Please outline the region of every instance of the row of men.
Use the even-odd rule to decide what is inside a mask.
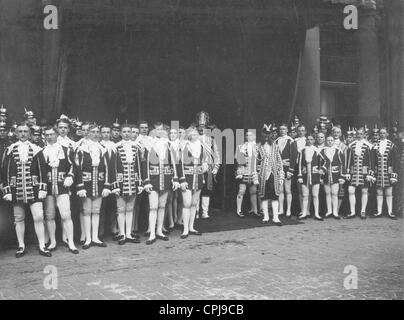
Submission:
[[[138,234],[132,234],[132,225],[135,200],[138,195],[146,192],[149,202],[149,238],[145,244],[152,244],[158,239],[167,241],[168,237],[162,232],[167,198],[170,191],[180,191],[182,200],[181,218],[183,226],[182,240],[191,235],[202,235],[194,227],[196,211],[202,189],[206,186],[208,178],[207,172],[216,174],[218,169],[213,162],[214,156],[211,150],[201,137],[196,127],[188,128],[184,143],[169,142],[163,123],[156,123],[150,135],[140,135],[135,140],[132,125],[121,125],[120,132],[121,141],[115,143],[101,139],[101,130],[109,131],[109,127],[100,127],[95,124],[89,124],[88,131],[84,137],[76,142],[68,137],[70,121],[64,117],[57,121],[56,127],[47,127],[44,132],[46,146],[42,148],[35,143],[35,137],[30,140],[30,126],[25,122],[17,126],[15,131],[18,141],[5,148],[2,156],[1,177],[3,199],[12,204],[15,226],[19,246],[15,257],[22,257],[26,252],[24,240],[25,224],[25,211],[27,203],[33,216],[35,231],[39,245],[39,254],[49,257],[56,246],[55,233],[56,229],[55,218],[57,207],[63,223],[63,238],[72,253],[78,253],[73,240],[73,225],[71,217],[71,204],[80,197],[80,224],[82,235],[83,249],[88,249],[91,245],[105,247],[105,243],[99,239],[99,216],[103,199],[113,194],[116,199],[119,234],[117,238],[119,244],[140,242]],[[46,246],[46,233],[50,241]]]
[[[261,143],[256,144],[253,132],[247,133],[247,142],[237,148],[236,158],[239,163],[236,176],[240,184],[237,199],[237,213],[240,217],[244,217],[242,210],[242,201],[247,188],[250,192],[252,213],[257,213],[257,202],[256,196],[258,187],[258,204],[264,215],[264,223],[268,218],[268,209],[264,190],[266,186],[262,181],[268,181],[270,175],[280,182],[272,197],[272,207],[274,214],[274,221],[279,221],[278,215],[286,213],[287,218],[291,216],[292,198],[292,188],[293,182],[297,184],[300,209],[299,219],[305,219],[310,213],[310,200],[312,199],[314,210],[315,219],[322,221],[319,211],[319,197],[320,185],[324,187],[327,209],[326,216],[332,216],[338,219],[342,201],[347,191],[349,202],[350,211],[346,218],[353,218],[356,214],[356,190],[361,189],[361,203],[360,218],[366,218],[366,212],[369,188],[373,186],[377,188],[377,211],[374,216],[380,216],[382,212],[384,195],[386,199],[388,216],[393,219],[397,218],[393,212],[393,186],[397,183],[400,166],[400,156],[402,161],[402,153],[392,141],[388,139],[387,127],[382,127],[374,132],[378,134],[373,136],[374,140],[369,142],[365,128],[354,129],[348,132],[347,139],[343,142],[341,127],[333,126],[328,135],[318,131],[308,134],[303,124],[298,124],[295,139],[288,135],[288,127],[285,123],[278,126],[264,126]],[[275,155],[268,165],[270,169],[260,166],[260,160],[263,156],[267,144],[274,144]],[[273,165],[280,162],[282,167]],[[284,206],[286,199],[286,211]]]

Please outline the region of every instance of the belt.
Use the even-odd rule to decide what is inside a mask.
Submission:
[[[202,174],[203,172],[202,166],[195,166],[197,167],[191,166],[184,166],[184,174]]]
[[[149,174],[152,175],[159,175],[160,173],[160,168],[157,166],[150,166],[149,170]],[[173,169],[171,167],[165,166],[162,171],[163,174],[173,174]]]

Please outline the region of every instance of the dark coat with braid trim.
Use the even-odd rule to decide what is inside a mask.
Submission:
[[[113,192],[119,189],[121,195],[126,196],[130,195],[137,194],[137,187],[142,184],[141,168],[140,157],[140,149],[134,143],[131,145],[132,153],[132,158],[130,162],[128,159],[124,148],[121,141],[116,144],[115,152],[112,152],[110,160],[110,173],[109,177]]]
[[[33,203],[39,201],[38,196],[38,191],[46,191],[46,166],[44,158],[39,147],[29,142],[28,143],[28,157],[26,162],[21,161],[18,147],[21,142],[16,142],[8,148],[3,161],[3,173],[2,177],[3,195],[12,194],[12,202],[17,203]]]
[[[350,175],[350,185],[357,187],[362,186],[368,187],[370,185],[366,180],[366,176],[374,176],[373,162],[372,161],[371,147],[369,143],[365,142],[361,145],[361,151],[359,155],[355,154],[355,150],[356,146],[359,141],[353,141],[349,146],[347,153],[348,158],[346,162],[347,165],[346,169],[346,173]]]
[[[398,150],[394,143],[386,138],[387,142],[383,155],[380,151],[380,141],[376,143],[374,149],[373,148],[375,163],[375,168],[376,186],[380,188],[388,187],[392,186],[391,185],[390,179],[394,179],[398,180],[399,161],[399,157]]]
[[[298,156],[298,170],[297,177],[303,179],[303,184],[309,186],[319,184],[321,179],[321,160],[320,151],[314,147],[313,153],[312,157],[310,161],[308,161],[307,151],[307,147],[304,147]]]
[[[338,148],[334,148],[332,159],[327,158],[326,152],[327,148],[323,148],[320,153],[321,159],[321,166],[324,173],[324,183],[328,184],[332,184],[339,183],[339,179],[345,180],[344,175],[345,177],[345,161],[343,153]]]

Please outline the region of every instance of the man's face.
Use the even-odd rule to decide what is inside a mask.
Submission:
[[[298,137],[305,137],[306,133],[306,128],[303,126],[301,126],[297,128],[297,133]]]
[[[359,129],[356,134],[357,141],[358,140],[362,140],[365,136],[364,130],[363,129]]]
[[[185,136],[186,134],[185,129],[181,128],[178,130],[179,139],[183,140],[184,138],[185,140]]]
[[[276,130],[274,131],[272,131],[272,139],[275,140],[277,139],[278,135],[278,131]]]
[[[122,139],[126,141],[131,140],[132,136],[132,131],[130,127],[122,127],[121,133]]]
[[[325,138],[324,134],[321,132],[317,134],[317,144],[320,145],[324,144],[325,140]]]
[[[334,138],[332,136],[328,136],[326,140],[326,143],[328,147],[332,147],[334,143]]]
[[[379,132],[375,132],[374,134],[373,132],[373,139],[374,141],[378,141],[379,139],[380,137],[381,139],[381,132],[379,135]]]
[[[311,135],[309,135],[306,139],[306,144],[307,146],[311,146],[313,145],[315,140],[313,136]]]
[[[291,129],[290,136],[290,137],[294,138],[293,139],[297,137],[297,133],[295,129],[293,129],[292,131]]]
[[[32,137],[32,141],[35,143],[39,142],[41,140],[41,136],[38,134],[33,134]]]
[[[117,128],[113,128],[111,132],[111,134],[112,138],[116,139],[119,138],[120,134],[120,130]]]
[[[132,140],[134,140],[135,141],[138,137],[140,133],[140,132],[139,128],[135,127],[134,126],[131,130],[132,134]]]
[[[164,126],[162,125],[157,126],[155,128],[156,136],[158,137],[162,137],[164,134]]]
[[[202,135],[206,132],[205,131],[206,127],[203,125],[199,125],[197,128],[199,134]]]
[[[147,123],[146,123],[141,123],[139,127],[140,135],[146,136],[147,134],[148,136],[149,128]]]
[[[280,126],[279,129],[280,136],[286,136],[288,132],[288,130],[286,126]]]
[[[20,125],[22,126],[18,126],[16,130],[17,139],[23,142],[27,141],[30,135],[29,128],[27,125]]]
[[[109,141],[111,137],[111,129],[106,127],[103,127],[101,130],[101,136],[102,140],[107,141]]]
[[[61,122],[59,123],[58,123],[57,127],[59,135],[63,137],[67,136],[67,135],[69,131],[69,127],[67,123]]]
[[[255,136],[253,132],[248,131],[246,134],[246,141],[249,142],[254,142],[255,140]]]
[[[96,127],[92,128],[92,129],[88,131],[88,135],[89,139],[91,139],[93,141],[99,141],[100,135],[100,131],[98,127]]]
[[[170,129],[169,135],[169,139],[172,141],[175,141],[178,137],[178,133],[176,129]]]
[[[0,139],[4,139],[7,138],[7,132],[6,130],[2,128],[1,130],[0,128]]]
[[[89,136],[89,125],[83,125],[82,128],[83,137],[86,138],[90,137]]]
[[[45,138],[47,142],[47,143],[51,144],[54,144],[56,142],[57,138],[56,132],[53,130],[46,130],[45,133]]]
[[[381,129],[380,132],[380,139],[382,140],[387,138],[388,134],[387,130],[385,129]]]
[[[333,136],[335,140],[341,139],[340,138],[342,134],[341,129],[337,127],[333,129]]]

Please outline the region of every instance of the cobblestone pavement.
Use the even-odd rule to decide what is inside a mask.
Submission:
[[[169,242],[158,241],[153,246],[146,246],[142,237],[142,244],[127,244],[123,246],[108,241],[108,248],[91,248],[87,251],[81,250],[79,255],[72,255],[64,248],[59,247],[52,258],[40,257],[34,247],[30,247],[27,255],[20,259],[14,259],[14,251],[8,250],[0,253],[0,299],[293,299],[403,299],[403,219],[393,221],[385,218],[361,220],[329,220],[322,222],[307,220],[305,224],[279,227],[266,227],[205,234],[201,237],[191,236],[185,240],[179,239],[179,230],[172,234]],[[45,290],[44,285],[44,268],[49,264],[57,267],[58,290]],[[344,269],[348,264],[357,267],[358,288],[348,290],[344,288]]]

